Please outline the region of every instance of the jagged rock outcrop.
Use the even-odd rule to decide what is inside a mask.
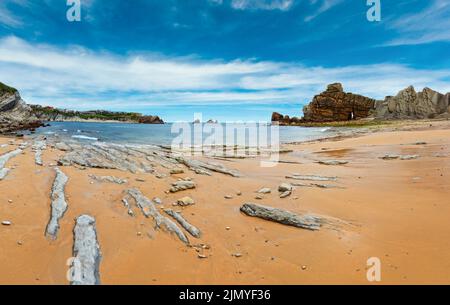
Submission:
[[[395,96],[389,96],[383,101],[378,101],[376,104],[375,117],[379,119],[412,119],[443,118],[450,117],[450,93],[442,94],[429,88],[425,88],[420,92],[416,92],[413,86],[411,86],[401,91]]]
[[[21,98],[19,92],[15,89],[7,86],[0,82],[0,134],[12,132],[20,130],[33,129],[40,127],[42,124],[33,114],[31,109]]]
[[[339,82],[334,84],[328,85],[327,90],[314,97],[312,102],[303,109],[304,114],[303,121],[310,122],[325,122],[344,121],[360,119],[369,117],[374,109],[377,100],[360,95],[344,92],[343,86]]]

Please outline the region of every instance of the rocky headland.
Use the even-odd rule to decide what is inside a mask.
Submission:
[[[304,115],[302,118],[286,116],[275,112],[272,116],[272,122],[277,122],[282,125],[299,125],[313,123],[345,122],[361,120],[363,119],[383,121],[388,120],[395,120],[436,119],[445,119],[450,118],[450,93],[444,94],[440,93],[429,88],[425,88],[420,92],[416,92],[413,85],[401,91],[395,96],[388,96],[383,100],[377,100],[353,93],[345,92],[342,84],[339,83],[329,84],[325,91],[315,96],[311,102],[303,108]]]
[[[110,121],[127,123],[150,124],[164,124],[164,121],[160,117],[151,115],[144,115],[140,113],[130,112],[117,112],[102,110],[78,111],[54,108],[55,107],[36,105],[30,105],[36,117],[43,121],[74,121],[78,122],[83,121],[95,121],[106,122]]]
[[[0,82],[0,134],[10,133],[18,130],[33,129],[43,126],[41,122],[34,114],[30,106],[27,105],[22,99],[18,91],[14,88],[8,86]]]

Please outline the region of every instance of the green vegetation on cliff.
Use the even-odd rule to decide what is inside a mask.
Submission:
[[[17,91],[17,89],[10,87],[0,82],[0,95],[2,95],[6,93],[13,94],[15,94]]]
[[[35,115],[43,121],[54,121],[75,120],[79,119],[84,120],[112,121],[127,122],[131,122],[151,124],[162,124],[164,123],[158,116],[144,116],[140,113],[128,112],[117,112],[101,110],[85,111],[78,111],[59,109],[53,107],[36,105],[30,105],[32,108]]]

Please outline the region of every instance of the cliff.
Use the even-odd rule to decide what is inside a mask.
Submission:
[[[21,98],[19,92],[15,89],[0,82],[0,134],[13,132],[18,130],[33,129],[40,127],[42,124],[39,120],[33,113],[32,109]]]

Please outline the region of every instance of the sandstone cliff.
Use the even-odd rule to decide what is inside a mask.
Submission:
[[[21,99],[19,92],[15,89],[7,86],[0,82],[0,133],[7,133],[19,130],[30,129],[34,129],[41,126],[41,123],[34,115],[31,108]]]

